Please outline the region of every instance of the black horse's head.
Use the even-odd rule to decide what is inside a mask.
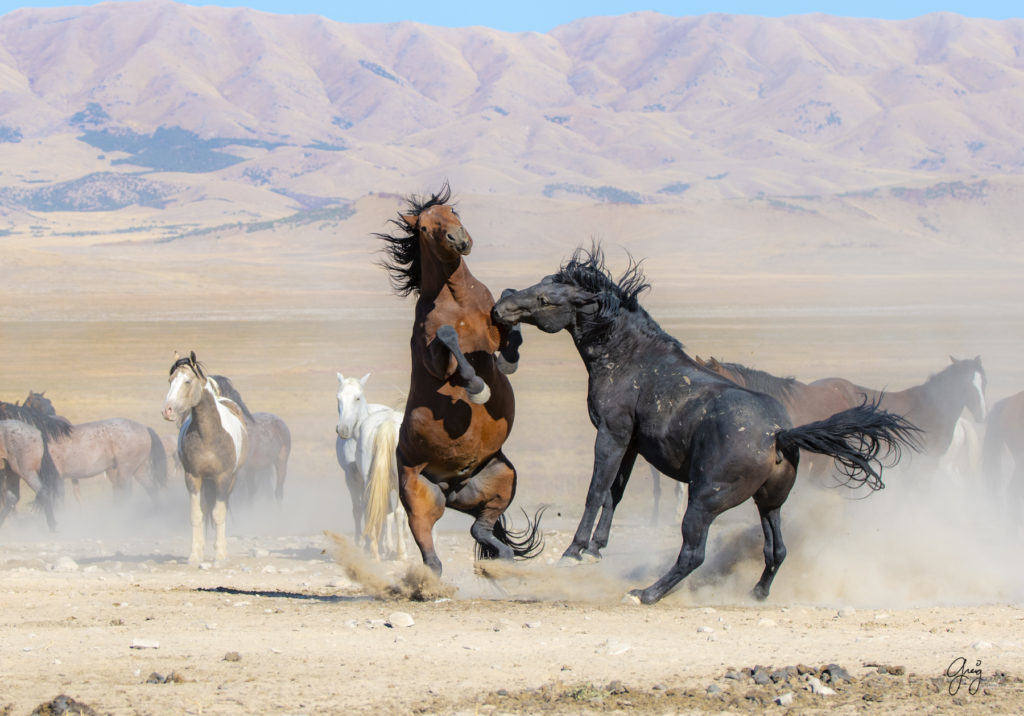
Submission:
[[[617,281],[605,267],[603,250],[595,243],[589,251],[579,247],[557,273],[546,277],[538,284],[503,296],[495,305],[492,314],[493,319],[504,324],[528,323],[550,333],[575,326],[585,330],[600,328],[614,319],[621,310],[634,310],[639,307],[637,296],[648,287],[638,263],[630,259],[629,267]]]

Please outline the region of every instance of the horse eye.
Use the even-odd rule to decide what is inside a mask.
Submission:
[[[541,294],[538,298],[538,304],[541,306],[547,306],[551,304],[548,298]]]

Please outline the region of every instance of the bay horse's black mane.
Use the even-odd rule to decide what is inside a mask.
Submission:
[[[619,278],[615,279],[605,265],[604,253],[601,247],[595,243],[589,251],[579,246],[570,258],[553,277],[554,282],[576,286],[597,295],[599,308],[596,314],[587,317],[592,327],[599,327],[607,324],[615,318],[621,310],[636,311],[640,308],[638,296],[650,287],[641,269],[641,262],[635,260],[629,255],[629,265]]]
[[[387,258],[380,263],[387,271],[394,291],[402,297],[419,292],[421,284],[421,258],[418,232],[404,219],[406,215],[418,216],[424,211],[434,206],[447,205],[451,198],[451,189],[446,181],[440,191],[426,199],[414,196],[407,198],[408,210],[389,222],[397,227],[398,234],[377,233],[373,235],[387,242],[384,249]]]
[[[742,377],[744,386],[751,390],[767,394],[781,400],[791,395],[797,380],[793,377],[780,377],[761,370],[748,367],[738,363],[720,361],[719,364]]]

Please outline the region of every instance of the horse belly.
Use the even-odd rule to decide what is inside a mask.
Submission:
[[[472,416],[466,424],[464,429],[455,434],[450,433],[444,420],[434,420],[432,411],[427,408],[418,408],[411,411],[409,418],[403,421],[400,439],[400,449],[404,458],[411,464],[427,464],[425,471],[436,477],[465,476],[471,474],[478,466],[491,459],[501,448],[508,436],[510,429],[509,421],[503,419],[495,420],[488,415],[485,406],[470,406]]]

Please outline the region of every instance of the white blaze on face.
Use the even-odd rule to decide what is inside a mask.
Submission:
[[[180,420],[182,412],[186,412],[186,399],[180,394],[183,392],[187,376],[185,371],[179,370],[172,378],[168,392],[165,399],[165,410],[169,405],[175,412],[175,417]]]
[[[209,381],[207,381],[206,390],[210,392],[214,399],[222,427],[226,430],[234,443],[236,456],[236,465],[241,461],[243,442],[243,435],[245,431],[244,423],[221,401],[226,399],[218,398]]]
[[[344,380],[342,385],[337,395],[339,416],[337,427],[337,434],[344,439],[348,439],[353,436],[358,415],[359,400],[362,395],[362,387],[359,381],[355,379],[349,378]]]
[[[978,418],[982,421],[985,420],[987,413],[987,408],[984,393],[984,388],[983,379],[980,371],[975,371],[973,379],[973,383],[978,395],[979,414]]]

